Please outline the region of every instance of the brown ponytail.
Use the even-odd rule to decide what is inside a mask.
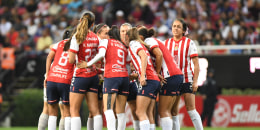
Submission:
[[[139,33],[136,27],[134,27],[128,31],[127,34],[129,38],[129,41],[136,40],[142,44],[147,48],[148,48],[148,45],[140,39],[139,34]]]
[[[93,13],[89,11],[88,11],[86,12],[85,12],[82,16],[80,20],[80,22],[77,27],[75,36],[78,44],[81,44],[85,39],[87,35],[90,28],[94,22],[95,21],[95,17]]]

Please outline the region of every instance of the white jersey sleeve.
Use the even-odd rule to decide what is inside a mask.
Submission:
[[[72,50],[74,52],[78,52],[79,50],[79,44],[78,44],[75,36],[74,34],[71,40],[71,44],[70,42],[71,46],[70,44],[70,50]]]
[[[53,45],[52,47],[51,50],[56,52],[58,48],[59,42],[54,44]]]
[[[198,56],[198,53],[196,45],[194,41],[192,39],[190,42],[189,53],[190,57],[193,57]]]
[[[159,46],[157,42],[154,38],[146,38],[144,42],[149,46],[150,50],[151,50],[156,47],[160,47]]]
[[[130,49],[136,54],[138,55],[138,52],[143,49],[142,45],[140,45],[142,44],[137,41],[131,41],[129,44]]]

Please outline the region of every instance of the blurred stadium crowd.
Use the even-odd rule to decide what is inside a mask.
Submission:
[[[49,45],[61,40],[63,31],[67,28],[76,26],[82,13],[87,10],[91,10],[96,15],[96,24],[104,22],[109,25],[116,25],[120,26],[123,22],[128,22],[134,26],[141,24],[145,25],[149,27],[154,27],[157,33],[156,35],[159,39],[163,40],[171,36],[171,25],[173,20],[177,18],[184,18],[189,26],[189,37],[194,40],[200,45],[243,45],[260,44],[260,19],[260,0],[0,0],[0,16],[1,20],[0,27],[0,46],[5,47],[16,47],[16,54],[26,51],[29,54],[42,54]],[[242,53],[242,51],[237,51],[233,53]]]

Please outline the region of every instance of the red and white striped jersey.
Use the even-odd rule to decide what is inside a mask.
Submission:
[[[129,53],[130,53],[129,55],[131,56],[132,62],[134,66],[136,71],[137,71],[140,77],[141,73],[141,69],[142,71],[141,63],[141,59],[139,55],[138,56],[138,52],[141,50],[144,50],[146,53],[148,57],[148,61],[146,71],[146,79],[149,80],[155,80],[160,81],[154,68],[152,62],[150,55],[148,51],[144,45],[143,46],[140,42],[133,40],[135,41],[131,41],[129,45]]]
[[[105,48],[106,50],[105,57],[104,61],[105,61],[104,73],[104,77],[108,78],[117,77],[128,77],[128,72],[126,67],[126,63],[128,54],[127,48],[119,41],[114,39],[109,39],[108,42],[102,42],[102,45],[99,46],[99,48]]]
[[[50,49],[55,52],[55,55],[54,60],[52,64],[49,72],[47,77],[47,81],[55,82],[57,83],[61,83],[70,84],[72,79],[73,73],[74,64],[69,63],[69,56],[68,51],[63,51],[63,50],[65,43],[68,40],[64,40],[62,41],[57,43]]]
[[[161,74],[164,78],[168,78],[168,77],[176,75],[179,75],[184,74],[182,72],[176,64],[171,54],[168,49],[164,46],[162,42],[155,38],[146,38],[144,42],[148,45],[150,49],[151,55],[153,58],[151,59],[155,59],[155,56],[151,53],[153,52],[151,52],[153,48],[158,47],[161,51],[163,55],[162,66],[161,70]]]
[[[179,41],[175,41],[173,38],[167,39],[164,43],[164,44],[168,49],[174,58],[175,61],[179,67],[182,71],[184,75],[184,83],[191,82],[193,82],[193,72],[191,64],[191,58],[194,57],[198,56],[198,54],[197,49],[195,44],[191,39],[184,37],[182,37]]]
[[[76,61],[77,63],[83,61],[89,61],[96,55],[99,44],[99,39],[95,33],[91,32],[89,32],[82,44],[79,45],[76,40],[75,34],[72,38],[71,41],[70,50],[68,50],[77,54]],[[76,77],[91,77],[96,75],[97,73],[96,69],[93,65],[92,67],[84,68],[78,68],[76,67],[74,71],[75,74],[73,75]]]

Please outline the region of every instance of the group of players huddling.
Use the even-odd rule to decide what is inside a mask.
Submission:
[[[163,41],[153,37],[156,32],[152,29],[148,29],[144,26],[133,27],[127,23],[122,24],[119,28],[115,26],[110,27],[102,23],[95,26],[93,32],[90,27],[94,26],[95,18],[94,14],[88,11],[83,14],[79,23],[74,31],[65,31],[63,40],[57,43],[52,46],[46,61],[46,77],[44,81],[44,88],[46,88],[47,102],[44,106],[44,110],[39,119],[38,129],[43,130],[48,124],[48,130],[56,130],[57,117],[58,113],[58,102],[62,102],[61,109],[62,118],[60,122],[60,129],[71,130],[81,130],[81,125],[80,110],[83,99],[85,98],[88,106],[89,114],[87,125],[87,130],[102,130],[103,125],[102,112],[105,116],[108,130],[124,130],[126,126],[125,106],[127,101],[131,109],[133,118],[133,125],[135,130],[155,130],[154,110],[157,96],[159,96],[159,107],[160,125],[163,130],[180,130],[180,124],[178,118],[178,106],[180,99],[180,95],[183,95],[187,111],[193,123],[196,130],[202,130],[203,128],[200,117],[195,108],[195,93],[198,87],[197,82],[199,72],[198,55],[195,43],[190,39],[184,36],[187,29],[187,24],[181,19],[174,20],[172,27],[173,37]],[[191,61],[195,64],[192,71]]]

